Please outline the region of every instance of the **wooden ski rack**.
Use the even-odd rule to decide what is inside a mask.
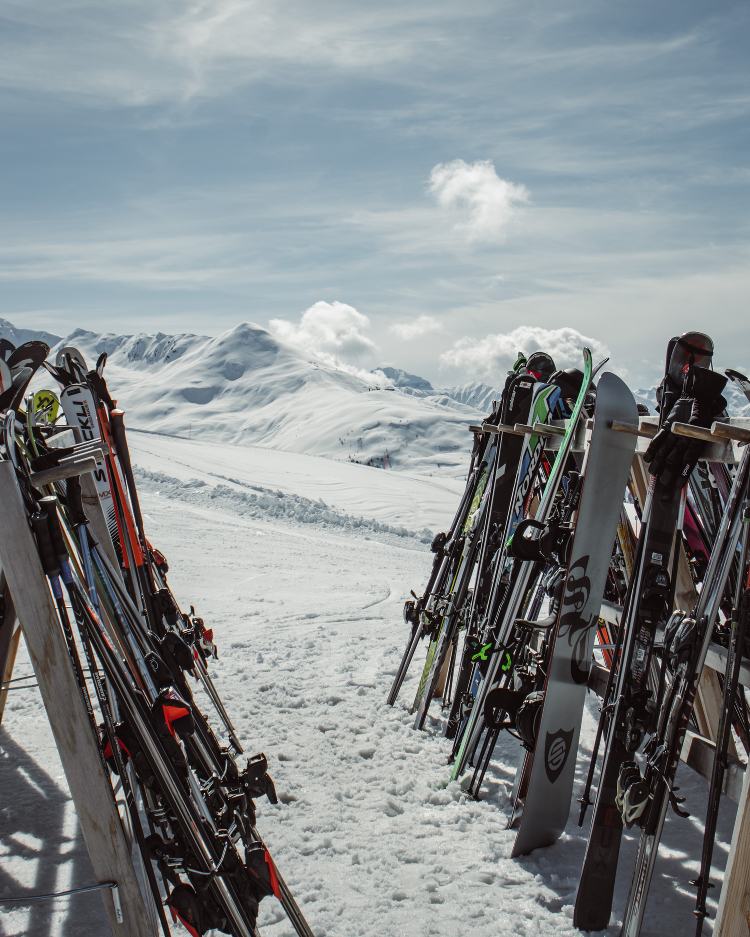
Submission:
[[[750,418],[732,418],[728,421],[718,421],[713,423],[710,429],[679,423],[672,424],[671,430],[676,435],[702,441],[708,444],[700,455],[700,461],[721,462],[729,464],[738,464],[741,455],[740,448],[750,442]],[[626,424],[613,422],[611,428],[617,431],[639,436],[638,453],[643,455],[648,445],[645,441],[653,438],[658,431],[658,423],[656,418],[642,419],[637,429]]]
[[[21,628],[96,878],[102,887],[101,895],[114,937],[155,937],[156,925],[141,891],[132,860],[128,820],[121,818],[73,669],[59,619],[27,519],[13,464],[5,459],[0,462],[0,582],[6,597],[6,618],[0,633],[0,668],[5,682],[10,679]],[[96,463],[96,446],[83,447],[63,464],[33,475],[39,485],[92,470]],[[90,473],[80,476],[86,499],[86,511],[98,538],[107,529],[99,501],[89,496],[94,490]],[[113,550],[108,533],[99,542]],[[0,693],[0,719],[5,700]],[[16,615],[21,627],[16,628]]]

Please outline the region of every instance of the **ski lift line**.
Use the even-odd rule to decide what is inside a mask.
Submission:
[[[728,422],[714,421],[710,429],[677,422],[671,425],[671,432],[678,436],[690,438],[711,444],[713,449],[702,453],[700,461],[723,462],[729,465],[736,465],[741,457],[738,451],[750,442],[750,418],[731,418]],[[638,427],[616,421],[612,422],[611,427],[614,431],[630,434],[646,439],[652,439],[659,430],[655,420],[641,420]],[[645,450],[639,447],[638,451],[641,455]]]
[[[517,427],[503,424],[490,424],[484,423],[480,425],[470,425],[469,430],[476,433],[481,433],[498,434],[507,433],[517,435],[525,435],[525,431],[521,431]]]
[[[711,427],[711,432],[715,437],[737,441],[742,445],[747,444],[750,440],[750,430],[746,429],[742,427],[733,425],[730,423],[714,422]]]
[[[672,424],[671,431],[676,435],[716,444],[721,442],[736,441],[743,445],[750,442],[750,430],[747,418],[741,418],[724,422],[716,421],[712,424],[710,429],[679,422]],[[641,421],[638,427],[612,420],[611,427],[615,431],[652,439],[659,430],[655,422]]]

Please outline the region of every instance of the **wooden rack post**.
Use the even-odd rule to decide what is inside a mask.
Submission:
[[[4,460],[0,464],[0,557],[24,636],[97,881],[117,883],[122,920],[118,916],[111,889],[100,890],[114,937],[152,937],[153,931],[136,876],[122,824],[70,660],[63,634],[29,526],[12,463]]]
[[[747,937],[750,932],[750,770],[746,770],[735,823],[729,856],[727,862],[713,933],[714,937]]]
[[[0,675],[2,675],[2,685],[0,689],[0,722],[2,722],[8,691],[7,682],[11,679],[20,640],[21,633],[14,606],[12,597],[8,588],[4,572],[0,571],[0,597],[5,601],[2,616],[0,620]]]

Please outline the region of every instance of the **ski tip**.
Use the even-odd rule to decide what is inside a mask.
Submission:
[[[610,358],[607,357],[597,364],[595,368],[593,368],[592,375],[592,380],[601,369],[609,362]]]

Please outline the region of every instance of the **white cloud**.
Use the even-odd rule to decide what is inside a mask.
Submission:
[[[495,241],[501,237],[511,218],[517,213],[517,206],[529,201],[529,193],[525,186],[507,181],[499,177],[491,160],[479,160],[469,165],[460,158],[449,163],[439,164],[432,168],[428,190],[436,199],[442,208],[452,210],[463,208],[468,210],[468,221],[456,224],[456,230],[463,231],[469,240]]]
[[[433,317],[426,315],[420,315],[418,318],[410,322],[402,323],[395,323],[389,327],[389,331],[394,332],[401,340],[409,341],[427,334],[444,330],[444,326]]]
[[[567,327],[551,329],[529,326],[520,326],[508,333],[490,334],[481,339],[465,337],[457,341],[450,350],[440,355],[440,369],[457,369],[476,379],[482,378],[497,382],[503,380],[515,361],[520,350],[527,355],[537,351],[543,351],[551,355],[558,369],[582,366],[581,352],[584,346],[591,349],[595,364],[610,354],[605,344],[583,335],[574,328]]]
[[[365,374],[355,364],[377,350],[377,346],[364,332],[369,326],[369,319],[350,305],[336,301],[332,303],[318,301],[304,312],[298,324],[282,319],[272,319],[269,323],[269,330],[280,339],[307,353],[312,353],[329,365],[359,376]]]

